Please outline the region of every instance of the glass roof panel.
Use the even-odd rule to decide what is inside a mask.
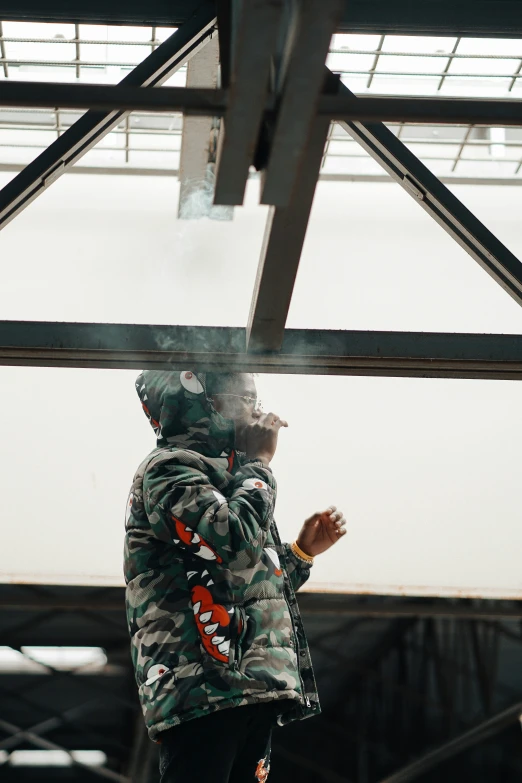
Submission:
[[[521,61],[515,59],[499,58],[479,59],[481,58],[463,58],[461,59],[453,59],[448,72],[451,74],[455,73],[473,75],[489,75],[493,76],[497,75],[508,76],[514,75]]]
[[[470,77],[460,76],[462,75],[453,76],[448,73],[440,90],[440,95],[470,97],[479,97],[486,98],[490,97],[501,98],[514,97],[508,93],[512,79],[509,77],[504,78],[500,77],[496,77],[486,78],[482,76]]]
[[[0,128],[0,146],[19,146],[23,147],[30,146],[45,147],[52,143],[57,137],[57,132],[49,130],[13,130]]]
[[[391,36],[338,34],[333,37],[327,65],[342,75],[342,81],[356,94],[459,96],[468,97],[522,97],[522,77],[515,74],[522,65],[522,44],[519,40],[459,39],[452,37]],[[79,40],[75,43],[75,24],[5,22],[3,28],[7,59],[4,68],[0,68],[0,79],[116,84],[158,45],[174,32],[174,28],[131,27],[78,24]],[[137,167],[178,168],[182,126],[181,115],[161,115],[134,113],[120,123],[118,130],[99,145],[103,152],[83,159],[80,165],[87,166],[103,159],[110,165]],[[398,126],[391,127],[404,140],[414,143],[421,159],[438,166],[433,158],[446,154],[453,168],[455,144],[462,145],[461,158],[484,166],[502,155],[504,162],[514,159],[516,152],[501,152],[498,145],[481,145],[479,152],[467,147],[473,136],[466,129]],[[23,127],[41,130],[65,129],[80,116],[81,112],[16,111],[0,109],[0,126],[6,146],[0,146],[0,163],[27,163],[29,137]],[[328,144],[323,173],[340,172],[360,175],[363,169],[373,173],[381,172],[352,142],[350,146]],[[169,86],[185,86],[186,66],[165,82]],[[330,135],[343,139],[343,131],[337,125]],[[30,148],[35,155],[43,147],[43,135],[36,146]],[[128,149],[123,164],[119,152]],[[511,179],[517,177],[516,166],[512,166]],[[117,154],[109,160],[112,147]],[[162,150],[167,157],[161,161]]]
[[[75,35],[75,28],[74,24],[60,23],[48,22],[50,23],[23,22],[3,21],[3,34],[5,38],[53,39],[59,37],[67,39],[73,39]]]
[[[430,95],[435,94],[440,83],[440,76],[397,75],[382,75],[378,70],[372,82],[372,92],[390,95]]]
[[[76,49],[74,44],[70,43],[40,43],[27,41],[25,42],[16,42],[6,41],[5,45],[6,57],[10,60],[15,60],[20,62],[20,64],[26,64],[44,62],[68,62],[73,60],[76,55]]]
[[[447,144],[445,145],[433,143],[424,143],[406,142],[406,146],[416,155],[424,160],[435,158],[439,158],[446,159],[458,155],[461,146],[457,144]]]
[[[328,55],[327,62],[327,66],[332,70],[336,72],[367,72],[373,65],[375,58],[375,54],[364,54],[362,55],[336,52]]]
[[[408,36],[404,36],[386,35],[383,43],[382,50],[386,52],[405,52],[422,54],[435,53],[448,53],[452,51],[457,39],[453,37]],[[441,62],[447,62],[444,58]]]
[[[496,38],[491,39],[485,38],[461,38],[458,49],[459,53],[478,56],[483,55],[499,56],[501,57],[512,56],[522,58],[522,40],[518,39]]]
[[[378,48],[381,36],[377,35],[351,34],[335,34],[332,38],[331,49],[374,50]]]
[[[389,55],[381,54],[378,64],[378,72],[391,72],[403,74],[413,73],[422,74],[438,74],[442,72],[446,61],[438,58],[430,57],[426,57]]]

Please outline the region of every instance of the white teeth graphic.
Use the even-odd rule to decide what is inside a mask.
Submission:
[[[198,552],[194,554],[196,554],[203,559],[209,560],[213,560],[215,559],[215,555],[208,547],[202,546]]]
[[[199,600],[195,605],[194,603],[193,610],[194,614],[196,614],[198,613],[201,606],[201,602]]]
[[[219,623],[213,623],[213,624],[206,626],[204,630],[207,635],[212,635],[219,626]]]
[[[221,644],[225,639],[225,637],[223,636],[216,636],[211,639],[212,644],[217,645]]]
[[[202,623],[206,623],[207,622],[211,619],[212,615],[212,611],[208,611],[200,615],[200,619]]]
[[[234,610],[233,608],[229,610],[227,610],[229,614],[234,614]]]
[[[219,651],[224,654],[228,654],[229,652],[230,643],[231,642],[227,641],[219,645],[218,648]]]
[[[214,584],[214,581],[210,579],[209,581],[208,579],[207,586]]]
[[[192,536],[191,542],[194,544],[199,543],[201,539],[197,533],[194,533],[193,538]]]
[[[208,573],[208,570],[204,570],[202,573],[202,576],[208,575],[209,571]]]
[[[188,578],[190,578],[194,576],[198,572],[194,571],[188,571],[187,574]]]

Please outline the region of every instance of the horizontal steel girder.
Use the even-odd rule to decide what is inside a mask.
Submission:
[[[223,90],[168,87],[154,88],[119,85],[67,84],[44,82],[0,82],[0,106],[108,110],[171,112],[175,111],[223,117],[228,107],[228,92]],[[522,100],[442,98],[425,98],[334,95],[322,95],[318,102],[317,116],[339,121],[347,120],[444,124],[470,124],[496,126],[522,126]],[[274,113],[276,98],[269,97],[264,110]]]
[[[522,36],[522,18],[519,3],[515,0],[441,0],[426,2],[414,2],[407,0],[348,0],[338,28],[338,32],[437,35],[472,35],[517,37]],[[0,0],[0,18],[6,20],[72,22],[87,22],[93,24],[117,24],[171,26],[178,26],[184,23],[193,11],[196,4],[195,0],[148,0],[147,4],[140,0],[113,0],[109,3],[101,0],[54,0],[50,3],[45,0]]]
[[[14,366],[43,366],[124,369],[170,369],[231,370],[242,372],[410,377],[471,378],[510,380],[522,380],[522,335],[308,330],[295,329],[286,330],[280,352],[246,353],[246,329],[233,327],[177,326],[1,321],[0,326],[0,364]]]

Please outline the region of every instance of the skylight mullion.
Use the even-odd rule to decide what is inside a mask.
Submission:
[[[79,79],[80,77],[80,64],[81,60],[80,39],[80,28],[79,24],[75,24],[75,46],[76,50],[75,54],[76,64],[76,78]]]
[[[125,163],[128,164],[129,162],[129,157],[130,137],[129,135],[130,131],[130,116],[128,113],[125,119]]]
[[[7,58],[6,54],[5,43],[3,35],[3,30],[2,21],[0,21],[0,53],[2,60],[3,67],[5,79],[9,77]]]
[[[455,170],[461,158],[462,153],[464,149],[467,144],[469,137],[475,125],[470,125],[467,130],[456,157],[453,164],[452,169],[452,174]]]
[[[513,74],[512,81],[508,89],[508,92],[511,92],[516,83],[518,78],[520,78],[522,69],[522,58],[515,73]]]
[[[438,92],[442,88],[445,78],[452,64],[453,56],[456,52],[461,40],[461,37],[458,37],[455,43],[451,53],[448,57],[448,61],[446,65],[440,82],[437,89]]]
[[[384,56],[427,58],[431,58],[459,60],[471,59],[478,60],[520,59],[513,55],[472,54],[452,52],[453,53],[439,52],[381,51]],[[369,55],[376,54],[378,50],[372,49],[345,49],[333,48],[329,50],[329,54]]]
[[[375,58],[372,66],[370,72],[369,78],[367,84],[367,89],[370,88],[378,63],[380,55],[382,52],[382,48],[384,44],[385,39],[385,35],[382,35],[379,42],[376,52]]]

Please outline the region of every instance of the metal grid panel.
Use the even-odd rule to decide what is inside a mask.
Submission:
[[[172,34],[175,28],[135,27],[111,27],[99,25],[87,25],[4,22],[0,27],[1,79],[114,84],[119,81]],[[111,168],[156,169],[178,173],[183,119],[179,113],[166,114],[136,113],[123,121],[92,150],[84,157],[83,166]],[[0,113],[0,164],[24,164],[30,161],[81,116],[82,112],[37,110],[3,109]],[[186,65],[165,83],[170,86],[184,87],[186,83]]]
[[[340,74],[344,83],[357,94],[473,96],[478,97],[522,97],[522,40],[411,36],[338,34],[334,36],[328,60],[329,67]],[[173,28],[136,27],[18,22],[0,22],[0,79],[116,83],[170,34]],[[398,124],[389,127],[437,176],[522,182],[522,129]],[[84,158],[84,166],[119,171],[123,169],[178,173],[182,123],[181,115],[134,113]],[[69,111],[22,110],[1,109],[0,114],[0,168],[28,163],[81,114]],[[329,178],[371,177],[382,173],[376,163],[337,126],[332,125],[320,171]],[[167,84],[171,86],[186,86],[186,68],[182,68]]]
[[[340,74],[344,84],[358,94],[378,94],[424,96],[455,96],[505,98],[522,96],[522,40],[513,40],[377,35],[335,35],[327,65]],[[392,124],[389,128],[438,176],[503,179],[508,182],[517,180],[521,173],[522,149],[522,129],[490,128],[467,126],[417,126],[409,124]],[[378,167],[353,140],[348,138],[339,127],[333,127],[322,167],[323,174],[342,176],[379,174]]]

